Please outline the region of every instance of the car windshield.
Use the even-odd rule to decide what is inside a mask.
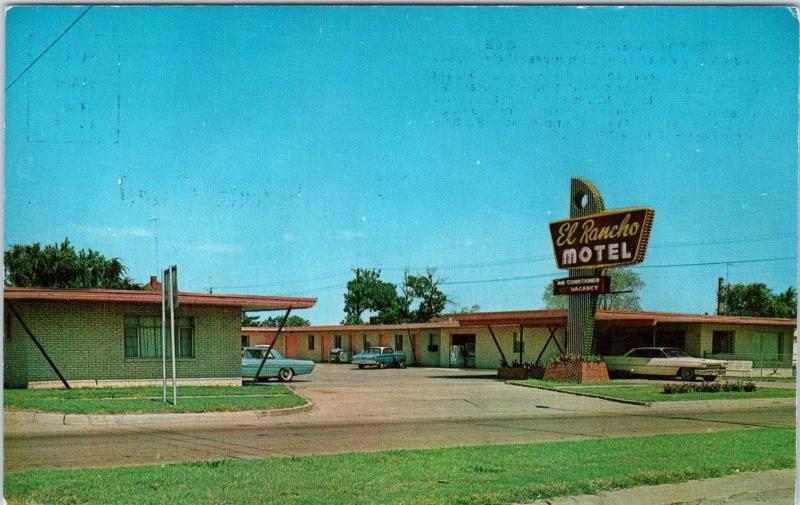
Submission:
[[[677,357],[692,357],[684,351],[679,349],[663,349],[663,351],[667,356],[672,358]]]
[[[381,354],[381,348],[379,347],[371,347],[367,349],[364,351],[367,353]]]

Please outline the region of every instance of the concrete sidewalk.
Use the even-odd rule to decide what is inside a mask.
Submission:
[[[668,484],[630,488],[611,492],[603,492],[597,495],[585,495],[536,500],[525,505],[747,505],[751,504],[770,505],[792,505],[794,501],[794,494],[796,475],[796,469],[788,469],[754,473],[742,473],[719,478],[698,480],[677,484]]]

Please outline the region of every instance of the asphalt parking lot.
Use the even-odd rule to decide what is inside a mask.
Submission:
[[[295,391],[311,400],[315,406],[311,411],[300,416],[305,422],[323,418],[327,423],[350,420],[361,422],[420,420],[483,417],[513,417],[529,415],[545,407],[573,411],[591,410],[613,412],[624,406],[597,399],[571,397],[535,389],[510,386],[497,379],[495,370],[433,368],[379,369],[370,368],[359,369],[352,364],[318,364],[311,375],[296,377],[291,385]]]

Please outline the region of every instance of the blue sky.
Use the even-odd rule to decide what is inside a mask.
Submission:
[[[303,314],[315,323],[339,322],[342,316],[344,286],[354,266],[382,268],[385,280],[398,282],[404,269],[438,268],[448,294],[460,306],[478,304],[487,311],[540,307],[543,286],[564,273],[556,271],[546,223],[566,217],[570,176],[581,175],[597,184],[609,209],[646,205],[656,211],[649,252],[639,271],[647,285],[641,294],[645,309],[712,313],[718,275],[735,282],[763,281],[778,291],[796,284],[798,25],[790,10],[777,7],[319,7],[122,7],[94,6],[6,91],[5,243],[51,243],[68,237],[75,245],[122,258],[133,278],[143,283],[162,266],[175,262],[183,290],[317,296],[319,305]],[[59,6],[13,7],[7,14],[6,84],[18,77],[85,9]]]

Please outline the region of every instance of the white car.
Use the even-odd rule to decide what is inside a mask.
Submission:
[[[629,375],[635,374],[640,375],[679,377],[684,380],[691,381],[700,376],[707,381],[713,381],[719,376],[725,374],[727,365],[725,361],[692,357],[681,349],[666,347],[642,347],[632,349],[622,356],[607,356],[603,357],[610,373]]]

